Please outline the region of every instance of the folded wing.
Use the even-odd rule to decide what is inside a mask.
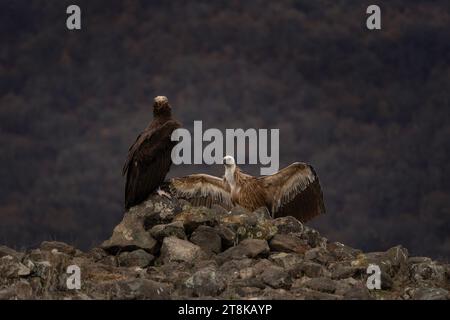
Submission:
[[[169,121],[160,127],[141,133],[134,144],[130,147],[128,156],[123,169],[123,174],[126,175],[125,196],[125,208],[127,209],[144,201],[164,180],[166,175],[169,170],[172,163],[171,156],[171,151],[175,143],[171,139],[172,132],[179,127],[179,123],[175,121]]]
[[[229,210],[232,206],[230,190],[227,184],[220,178],[205,174],[195,174],[184,177],[171,179],[170,184],[171,192],[180,198],[185,199],[192,203],[195,206],[203,206],[210,207],[214,204],[219,205]]]
[[[325,213],[325,207],[323,199],[323,195],[320,184],[319,179],[312,166],[302,163],[297,162],[281,170],[277,173],[272,175],[258,178],[265,189],[267,197],[266,202],[270,204],[272,215],[275,217],[288,216],[292,216],[303,222],[307,221],[318,215]]]

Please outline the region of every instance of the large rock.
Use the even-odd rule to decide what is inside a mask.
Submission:
[[[351,265],[358,267],[366,268],[370,265],[375,265],[379,267],[383,273],[385,273],[391,277],[395,277],[397,274],[402,277],[407,277],[408,273],[408,268],[407,264],[408,260],[408,252],[404,247],[398,246],[390,249],[385,252],[374,252],[363,254],[359,254],[356,259],[352,261]]]
[[[423,257],[408,257],[408,251],[400,246],[381,252],[365,253],[337,242],[329,242],[315,230],[304,225],[292,217],[271,218],[265,207],[251,212],[237,206],[229,213],[221,207],[194,207],[185,200],[163,197],[153,194],[148,200],[126,212],[122,222],[115,228],[111,238],[100,247],[84,252],[62,242],[43,242],[39,248],[21,252],[0,245],[0,299],[243,299],[449,299],[450,281],[450,266]],[[367,268],[371,263],[381,267],[381,290],[368,290],[366,283],[368,277]],[[69,290],[67,286],[68,274],[66,268],[71,265],[76,265],[81,269],[82,285],[81,290]]]
[[[171,236],[164,239],[161,249],[161,260],[166,263],[169,262],[187,262],[191,263],[199,259],[204,258],[205,254],[199,246],[195,245],[188,241],[179,239],[179,238]]]
[[[410,264],[409,269],[412,279],[419,284],[427,283],[432,284],[438,285],[442,285],[449,282],[447,281],[446,270],[444,266],[433,261],[427,261],[425,262],[414,263]]]
[[[202,248],[206,253],[212,253],[216,254],[221,252],[222,248],[222,240],[217,230],[211,227],[207,226],[199,226],[193,233],[190,238],[190,241],[195,244]]]
[[[141,249],[145,250],[150,253],[155,253],[157,249],[157,242],[144,227],[144,221],[145,215],[143,216],[138,215],[138,213],[143,215],[145,210],[141,211],[132,208],[129,212],[126,213],[122,221],[114,229],[111,238],[102,243],[101,248],[113,254],[120,252]]]
[[[180,202],[175,198],[169,199],[164,196],[160,196],[154,193],[146,201],[141,204],[131,208],[128,213],[140,219],[144,224],[145,230],[151,229],[152,226],[159,224],[166,224],[171,222],[177,213],[178,213],[182,210],[182,206]]]

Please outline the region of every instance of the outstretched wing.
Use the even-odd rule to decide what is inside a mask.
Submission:
[[[268,176],[258,178],[266,190],[267,202],[271,204],[271,211],[274,217],[287,216],[295,216],[299,221],[305,222],[318,215],[325,213],[325,207],[323,199],[323,195],[320,184],[319,179],[312,166],[302,163],[296,163],[292,164],[275,174]]]
[[[175,194],[177,197],[185,199],[192,203],[195,206],[203,206],[210,207],[214,204],[219,205],[229,210],[232,206],[230,191],[229,186],[220,178],[205,174],[194,174],[184,177],[171,179],[170,184],[171,192]]]
[[[144,201],[164,180],[166,175],[169,170],[172,163],[171,158],[171,153],[174,143],[171,139],[171,135],[173,131],[180,126],[177,121],[171,120],[163,125],[154,129],[146,131],[140,134],[135,143],[130,147],[128,157],[123,168],[123,174],[127,175],[125,190],[125,206],[127,209]]]

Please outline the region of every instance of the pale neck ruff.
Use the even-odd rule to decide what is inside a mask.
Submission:
[[[225,179],[229,184],[232,189],[234,189],[236,185],[235,179],[234,175],[236,167],[237,166],[233,165],[229,167],[227,165],[225,168]]]

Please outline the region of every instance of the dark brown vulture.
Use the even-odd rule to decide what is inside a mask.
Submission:
[[[153,112],[154,117],[152,121],[143,132],[139,135],[134,143],[129,149],[128,156],[123,168],[123,175],[126,174],[125,197],[125,208],[128,209],[146,200],[148,196],[160,186],[169,170],[172,163],[171,156],[171,151],[176,142],[170,140],[173,131],[181,126],[179,122],[173,119],[171,113],[171,108],[166,97],[160,95],[154,99]]]
[[[292,216],[303,222],[307,221],[318,215],[325,213],[323,195],[318,177],[313,168],[308,164],[296,162],[272,175],[260,177],[254,177],[243,173],[236,165],[233,157],[227,155],[224,159],[225,171],[224,179],[204,174],[196,174],[180,178],[171,179],[170,186],[173,193],[180,197],[188,200],[195,205],[211,206],[213,204],[218,204],[228,209],[235,205],[239,205],[251,211],[255,210],[260,207],[266,207],[273,217]]]

